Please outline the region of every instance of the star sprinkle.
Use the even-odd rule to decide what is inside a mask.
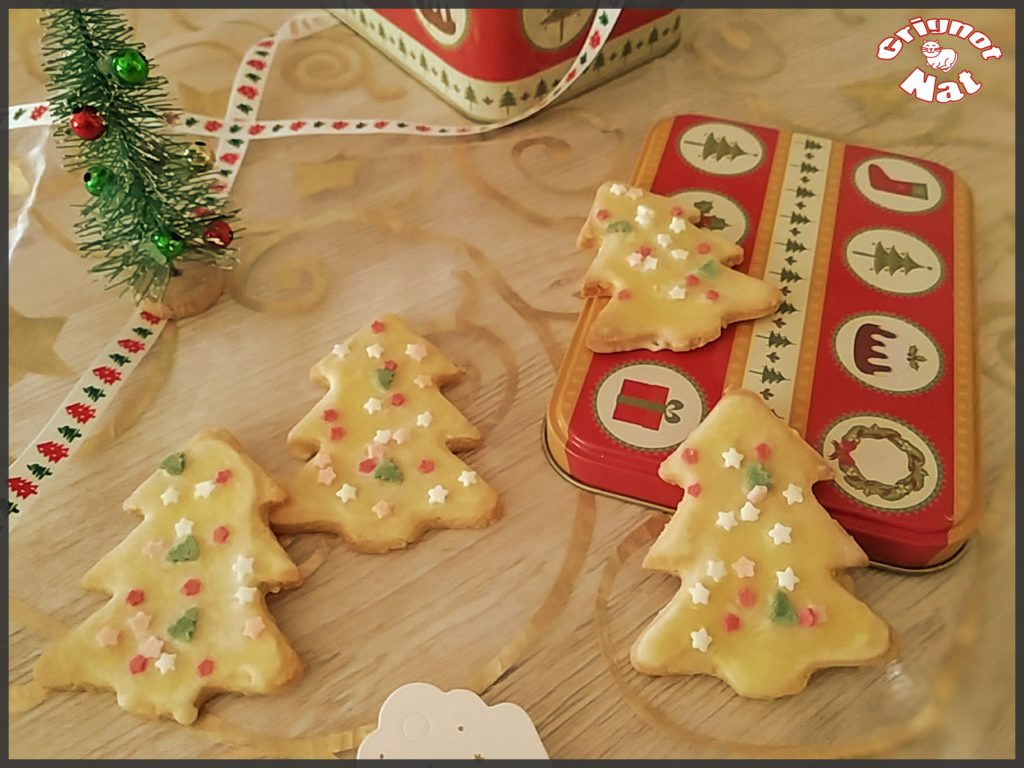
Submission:
[[[344,359],[348,354],[350,350],[350,347],[348,343],[342,344],[335,344],[332,348],[332,354],[340,359]]]
[[[392,430],[377,430],[372,441],[377,444],[385,445],[392,440]]]
[[[242,581],[253,574],[254,557],[249,557],[239,554],[236,558],[232,566],[232,570],[235,575],[237,580]]]
[[[668,291],[668,295],[670,299],[677,300],[682,300],[686,298],[686,289],[683,287],[678,285],[673,287]]]
[[[322,485],[331,485],[337,476],[332,467],[328,466],[319,469],[317,477],[318,483]]]
[[[731,468],[740,468],[744,455],[731,446],[728,450],[722,453],[724,467]]]
[[[740,516],[743,521],[751,522],[757,520],[760,514],[760,510],[750,502],[746,501],[740,510]]]
[[[478,481],[478,477],[477,472],[470,470],[463,470],[458,477],[458,482],[465,487],[476,484]]]
[[[433,380],[429,375],[425,374],[421,374],[416,376],[414,380],[414,384],[418,387],[422,389],[428,388],[433,385]]]
[[[242,631],[242,635],[251,639],[255,639],[265,630],[265,624],[261,616],[255,616],[249,618],[245,623]]]
[[[644,191],[641,188],[633,186],[635,187],[630,187],[626,194],[630,198],[635,201],[640,199],[644,195]]]
[[[663,248],[667,248],[672,242],[672,238],[669,234],[662,233],[656,236],[656,241],[659,246]]]
[[[768,535],[772,540],[774,544],[779,545],[783,543],[791,543],[791,528],[778,523],[777,523],[768,531]]]
[[[699,582],[687,590],[691,596],[693,604],[707,605],[710,594],[709,590],[700,582]]]
[[[428,490],[428,502],[431,504],[444,504],[449,493],[449,491],[440,485],[436,485]]]
[[[403,444],[408,441],[411,435],[410,429],[405,428],[399,428],[392,433],[392,440],[397,444]]]
[[[783,492],[783,496],[786,498],[788,505],[792,505],[796,503],[803,503],[803,489],[795,484],[790,483]]]
[[[726,574],[725,564],[719,560],[713,560],[708,562],[707,569],[707,576],[714,580],[717,584]]]
[[[643,264],[645,257],[641,253],[634,251],[627,256],[626,260],[629,265],[634,268],[638,268]]]
[[[176,666],[176,654],[162,653],[155,663],[156,668],[160,671],[161,675],[165,675],[169,672],[174,670]]]
[[[768,488],[763,485],[755,485],[748,493],[746,498],[752,503],[756,504],[763,500],[767,494]]]
[[[165,544],[160,540],[150,540],[145,546],[142,551],[144,555],[151,559],[157,560],[162,558],[165,553]]]
[[[776,571],[776,574],[779,587],[788,591],[793,591],[796,585],[800,580],[795,574],[790,566],[783,571]]]
[[[371,397],[366,402],[363,407],[366,412],[371,415],[379,412],[382,407],[382,403],[378,398]]]
[[[179,493],[173,486],[168,486],[161,495],[160,498],[164,505],[167,506],[178,502],[179,498]]]
[[[650,207],[642,205],[637,205],[635,220],[639,226],[649,227],[653,221],[654,211]]]
[[[332,465],[332,459],[329,453],[323,448],[321,448],[312,460],[313,465],[321,469]]]
[[[393,512],[393,506],[387,501],[382,500],[375,503],[371,509],[378,519],[383,519],[390,516]]]
[[[248,586],[240,586],[236,591],[234,595],[238,603],[243,604],[247,604],[252,603],[258,590],[254,587]]]
[[[151,635],[138,645],[138,653],[147,658],[156,658],[161,655],[163,645],[163,641],[155,636]]]
[[[626,186],[620,183],[614,183],[609,187],[609,191],[616,196],[620,196],[626,193],[627,189]]]
[[[417,415],[416,420],[416,425],[419,427],[428,428],[432,424],[433,418],[432,414],[428,411],[425,411]]]
[[[376,343],[366,347],[365,350],[368,358],[379,359],[384,351],[383,347],[379,344]]]
[[[754,576],[755,570],[755,562],[742,555],[737,561],[733,563],[731,567],[740,578],[750,578]]]
[[[417,361],[423,360],[427,353],[425,345],[411,343],[406,345],[405,354],[409,357]]]
[[[121,633],[115,628],[109,626],[105,626],[97,632],[95,637],[96,643],[102,647],[110,647],[116,644]]]
[[[687,259],[689,255],[688,251],[684,249],[673,249],[670,253],[671,257],[676,260],[682,261]]]
[[[669,227],[671,231],[678,234],[686,229],[686,223],[684,218],[678,217],[673,217]]]
[[[724,512],[718,512],[716,525],[724,530],[728,531],[737,525],[736,514],[732,511],[728,511]]]
[[[196,484],[194,488],[194,494],[196,498],[208,498],[216,488],[216,482],[207,480]]]
[[[357,489],[352,485],[345,483],[341,487],[335,494],[344,504],[357,498]]]
[[[149,629],[152,619],[150,615],[140,610],[132,617],[125,622],[135,635],[139,635],[145,632]]]
[[[193,521],[187,518],[183,517],[174,525],[175,534],[180,538],[186,537],[192,533],[193,527]]]
[[[701,652],[706,652],[712,640],[712,638],[704,626],[698,630],[690,633],[693,648]]]

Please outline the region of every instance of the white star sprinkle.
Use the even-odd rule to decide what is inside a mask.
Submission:
[[[403,444],[409,440],[411,433],[409,429],[404,427],[395,430],[392,435],[392,440],[397,444]]]
[[[234,596],[239,604],[248,604],[254,601],[257,590],[255,587],[247,586],[240,586],[236,591]]]
[[[687,259],[689,255],[688,251],[684,249],[675,249],[670,252],[670,256],[676,260],[682,261]]]
[[[644,191],[641,188],[633,186],[628,190],[627,195],[628,196],[635,201],[639,199],[644,195]]]
[[[207,480],[196,484],[194,488],[194,494],[196,498],[208,498],[216,488],[216,482]]]
[[[792,505],[796,503],[803,503],[803,489],[795,484],[790,483],[787,488],[783,492],[783,496],[786,498],[788,505]]]
[[[373,442],[380,445],[385,445],[391,441],[393,434],[391,430],[377,430],[373,438]]]
[[[713,579],[717,584],[726,574],[726,570],[724,562],[717,560],[708,561],[707,570],[707,576]]]
[[[671,244],[672,240],[672,236],[665,233],[662,233],[656,236],[656,243],[663,248],[667,248]]]
[[[717,520],[716,525],[721,528],[727,531],[731,529],[737,525],[736,516],[733,511],[720,512],[717,515]]]
[[[254,616],[246,620],[242,631],[242,635],[251,639],[255,639],[265,630],[265,624],[261,616]]]
[[[428,490],[428,500],[430,504],[445,504],[449,491],[440,485],[436,485]]]
[[[161,495],[160,498],[165,506],[178,502],[179,498],[179,493],[174,487],[168,486]]]
[[[421,361],[426,356],[427,352],[425,345],[410,343],[406,345],[405,354],[416,361]]]
[[[135,615],[125,622],[137,636],[149,629],[152,619],[150,615],[142,611],[138,611]]]
[[[671,299],[676,300],[681,300],[685,299],[686,295],[686,289],[681,286],[676,285],[668,291],[668,295]]]
[[[378,519],[383,519],[389,516],[393,513],[393,507],[388,501],[381,500],[374,504],[371,509]]]
[[[319,469],[317,477],[318,483],[322,485],[331,485],[337,476],[336,473],[330,465]]]
[[[151,540],[143,548],[143,554],[154,560],[162,558],[165,552],[165,544],[160,540]]]
[[[645,258],[639,251],[634,251],[627,256],[627,262],[631,267],[635,268],[640,267],[643,263]]]
[[[739,578],[749,578],[754,576],[755,570],[755,562],[742,555],[737,561],[732,564],[733,569]]]
[[[693,604],[707,605],[710,594],[709,590],[700,581],[693,586],[689,588],[688,591],[691,596]]]
[[[108,626],[103,626],[97,633],[95,637],[96,643],[102,647],[110,647],[116,644],[121,633],[115,628]]]
[[[740,510],[740,518],[744,521],[750,522],[755,521],[759,518],[760,510],[750,502],[746,501]]]
[[[707,631],[705,627],[702,627],[698,630],[690,633],[693,648],[702,652],[706,652],[712,640],[712,638]]]
[[[350,351],[350,347],[347,342],[343,344],[335,344],[332,348],[332,354],[340,359],[344,359]]]
[[[381,410],[382,404],[378,398],[370,397],[363,406],[366,412],[371,415],[377,413]]]
[[[740,468],[743,460],[743,455],[731,446],[729,449],[721,454],[724,462],[724,467],[731,468]]]
[[[415,377],[414,383],[418,388],[424,389],[432,386],[433,382],[431,377],[426,374],[422,374]]]
[[[163,645],[163,641],[155,636],[150,636],[140,643],[138,647],[138,654],[146,658],[156,658],[161,655]]]
[[[756,504],[763,500],[767,494],[768,488],[763,485],[756,485],[748,493],[746,497],[752,503]]]
[[[376,343],[366,347],[365,350],[368,358],[379,359],[384,351],[382,346]]]
[[[341,486],[341,488],[334,494],[344,503],[357,499],[357,489],[353,486],[346,483]]]
[[[613,183],[609,188],[610,193],[617,196],[620,196],[626,193],[627,188],[624,184],[618,183]]]
[[[673,217],[669,227],[674,233],[679,233],[683,231],[687,228],[686,223],[684,219],[680,217]]]
[[[162,653],[155,663],[155,665],[162,675],[165,675],[176,668],[176,654]]]
[[[641,267],[641,271],[652,271],[656,269],[658,264],[657,258],[653,256],[649,256],[643,260]]]
[[[638,205],[636,212],[635,221],[640,225],[645,227],[651,224],[654,214],[653,209],[643,205]]]
[[[789,591],[793,591],[796,585],[800,580],[795,574],[790,566],[783,571],[776,571],[778,586]]]
[[[476,484],[478,481],[478,477],[477,472],[469,470],[463,470],[458,478],[458,482],[465,487]]]
[[[182,538],[191,534],[193,529],[193,521],[187,518],[181,517],[174,527],[175,533],[177,537]]]
[[[425,411],[417,415],[416,420],[416,426],[426,428],[432,424],[433,418],[432,414],[428,411]]]
[[[254,557],[247,557],[239,554],[232,565],[232,569],[235,574],[237,580],[242,581],[253,574]]]
[[[768,535],[772,540],[774,544],[779,545],[782,543],[791,543],[791,528],[780,524],[781,523],[776,523],[771,530],[769,530]]]

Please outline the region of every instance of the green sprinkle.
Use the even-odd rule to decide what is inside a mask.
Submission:
[[[165,458],[159,467],[171,475],[180,475],[184,470],[186,464],[185,455],[182,451],[170,455]]]
[[[403,474],[396,464],[391,459],[385,459],[379,463],[374,472],[374,478],[380,480],[388,482],[402,482],[404,478]]]
[[[747,467],[746,474],[746,478],[749,489],[758,486],[763,486],[767,488],[771,488],[773,481],[771,476],[762,463],[754,462]]]
[[[395,377],[395,372],[386,368],[381,368],[374,371],[374,376],[376,384],[382,389],[387,390],[389,389]]]
[[[717,272],[718,264],[714,259],[709,259],[700,265],[697,270],[701,275],[707,278],[712,278]]]
[[[198,618],[198,608],[192,607],[185,611],[186,612],[167,628],[167,633],[177,640],[186,642],[191,641],[196,630]]]
[[[787,625],[795,625],[799,621],[798,616],[789,598],[782,591],[777,591],[774,596],[771,607],[771,622]]]
[[[182,540],[170,549],[166,555],[166,559],[171,562],[185,562],[197,560],[199,555],[199,549],[198,542],[195,537],[190,535]]]

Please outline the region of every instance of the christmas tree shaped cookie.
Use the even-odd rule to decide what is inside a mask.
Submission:
[[[273,527],[285,531],[328,531],[340,534],[358,551],[382,552],[407,546],[429,529],[483,527],[498,519],[499,509],[497,493],[452,452],[474,448],[480,441],[480,433],[439,390],[459,377],[459,369],[433,345],[410,330],[397,315],[382,316],[345,343],[338,345],[310,371],[313,381],[328,390],[318,404],[289,432],[289,446],[308,462],[289,483],[290,500],[271,515]]]
[[[833,666],[855,666],[882,659],[890,647],[890,628],[836,578],[838,570],[867,565],[866,554],[813,497],[812,484],[830,477],[830,470],[821,457],[749,390],[726,393],[708,416],[662,464],[659,473],[664,480],[683,487],[686,493],[676,512],[646,556],[643,567],[677,574],[683,583],[673,599],[642,632],[631,649],[631,662],[638,671],[651,675],[706,674],[721,678],[743,697],[773,698],[800,692],[815,669]]]
[[[195,437],[181,453],[172,454],[125,502],[124,509],[141,514],[144,520],[111,552],[86,573],[82,586],[111,594],[111,599],[78,627],[45,651],[34,670],[37,682],[47,688],[95,688],[115,690],[120,707],[145,716],[170,716],[184,725],[195,721],[202,701],[218,692],[271,693],[300,674],[301,662],[276,626],[265,602],[265,593],[301,583],[300,574],[267,525],[267,507],[284,499],[283,491],[247,456],[228,432],[211,430]]]
[[[778,289],[730,268],[742,260],[742,249],[714,232],[696,227],[700,213],[668,198],[612,181],[601,186],[578,241],[580,248],[599,250],[584,279],[583,295],[609,297],[589,327],[587,345],[593,352],[606,353],[637,349],[684,351],[702,346],[718,337],[728,323],[770,315],[782,300]]]

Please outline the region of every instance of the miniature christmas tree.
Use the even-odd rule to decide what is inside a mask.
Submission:
[[[137,301],[147,298],[159,300],[183,261],[224,264],[229,259],[233,216],[210,191],[215,178],[211,157],[190,142],[167,131],[165,116],[171,109],[164,78],[153,76],[142,45],[129,41],[132,31],[118,11],[100,9],[56,8],[43,14],[45,70],[50,79],[52,113],[57,120],[55,132],[69,170],[84,171],[84,185],[91,197],[82,208],[77,228],[82,254],[102,259],[90,270],[104,275],[110,284],[132,290]]]
[[[702,159],[706,159],[713,158],[720,161],[726,158],[732,160],[750,153],[740,147],[738,142],[729,142],[725,136],[720,137],[716,137],[714,133],[709,132],[703,143],[692,141],[687,141],[684,143],[702,147]]]
[[[479,432],[442,394],[439,388],[459,378],[459,369],[434,346],[411,331],[399,317],[390,315],[378,319],[318,363],[311,372],[313,382],[329,389],[314,409],[292,429],[287,442],[298,455],[309,460],[289,485],[290,501],[272,514],[274,528],[286,531],[322,530],[338,533],[359,551],[381,552],[406,546],[431,528],[483,527],[498,518],[498,495],[452,452],[473,448],[481,441]]]
[[[867,253],[859,251],[853,251],[854,255],[866,256],[873,259],[872,269],[877,274],[884,272],[893,275],[899,272],[907,274],[916,269],[923,268],[930,271],[931,267],[925,267],[914,261],[908,252],[899,253],[894,245],[887,247],[878,241],[875,246],[873,253]]]
[[[771,314],[782,298],[777,288],[729,268],[742,260],[742,249],[717,233],[696,226],[702,212],[682,206],[674,200],[619,183],[605,183],[600,189],[578,242],[581,248],[598,247],[598,252],[585,278],[583,295],[609,297],[589,327],[587,343],[591,350],[601,353],[638,349],[670,348],[679,352],[698,347],[718,337],[726,324]]]
[[[661,478],[684,488],[685,494],[676,512],[646,556],[643,567],[677,574],[682,583],[677,594],[635,641],[630,655],[634,668],[647,674],[710,674],[721,678],[742,696],[771,699],[803,690],[812,672],[820,667],[858,665],[881,658],[890,646],[890,628],[837,579],[836,572],[868,564],[864,552],[815,499],[810,486],[832,476],[827,464],[798,434],[770,412],[758,395],[742,390],[726,393],[708,416],[660,466]]]
[[[301,576],[266,524],[267,507],[284,499],[283,492],[241,449],[230,433],[210,430],[195,437],[182,453],[171,454],[124,504],[126,510],[142,514],[143,520],[119,545],[84,576],[83,586],[111,594],[111,599],[78,627],[45,651],[36,667],[36,680],[46,688],[114,688],[120,706],[141,715],[168,715],[184,725],[195,721],[201,701],[217,692],[270,693],[280,688],[302,670],[299,660],[276,625],[265,603],[265,592],[299,584]]]

